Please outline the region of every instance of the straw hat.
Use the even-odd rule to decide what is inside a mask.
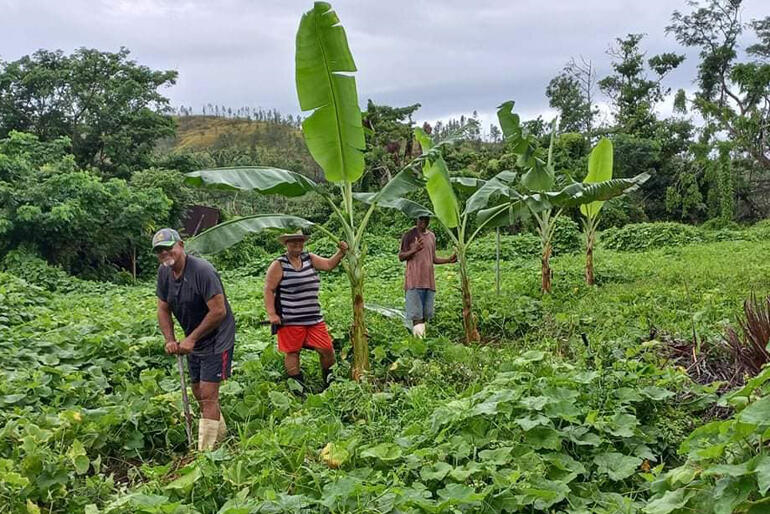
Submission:
[[[285,233],[278,236],[278,240],[283,244],[290,240],[300,240],[305,241],[309,239],[310,235],[304,233],[302,229],[298,229],[295,233]]]

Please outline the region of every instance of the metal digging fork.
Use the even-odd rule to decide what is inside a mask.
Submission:
[[[192,447],[193,442],[192,439],[192,420],[187,392],[186,383],[184,376],[184,368],[181,354],[177,356],[177,360],[182,396],[185,419],[185,426],[188,443],[188,447]]]

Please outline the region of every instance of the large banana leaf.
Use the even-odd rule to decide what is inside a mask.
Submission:
[[[271,167],[255,166],[251,167],[237,167],[201,170],[192,172],[186,174],[185,183],[192,186],[229,190],[256,190],[264,194],[278,194],[289,197],[300,196],[308,192],[317,190],[317,184],[299,173]]]
[[[497,114],[501,129],[506,140],[513,140],[518,141],[521,136],[521,129],[519,116],[513,112],[514,102],[509,100],[498,106]]]
[[[402,197],[409,193],[422,188],[425,184],[416,174],[412,169],[404,169],[395,176],[374,195],[374,202],[383,201]],[[353,198],[357,198],[356,193]]]
[[[508,202],[515,193],[510,186],[516,179],[517,173],[505,169],[479,187],[473,195],[468,198],[465,205],[464,215],[476,212],[487,207],[501,199]]]
[[[434,218],[435,214],[425,207],[411,200],[404,198],[397,198],[377,199],[377,193],[353,193],[353,197],[357,200],[370,205],[376,202],[378,206],[382,207],[395,209],[400,211],[409,217],[415,219],[421,216],[429,216]]]
[[[299,228],[307,228],[312,227],[314,223],[303,218],[287,215],[262,215],[250,216],[227,221],[209,229],[190,239],[186,243],[186,248],[190,251],[197,254],[213,254],[223,250],[239,242],[248,234],[273,229],[293,230]]]
[[[475,193],[480,187],[486,183],[486,180],[481,179],[473,177],[464,177],[450,177],[450,182],[452,183],[456,190],[466,193]]]
[[[612,179],[613,169],[613,146],[611,141],[606,138],[602,138],[592,151],[589,158],[588,167],[588,173],[583,182],[584,183],[599,183]],[[598,214],[604,203],[602,200],[588,204],[581,205],[580,209],[583,215],[589,218],[595,218]]]
[[[322,168],[328,181],[350,183],[360,179],[364,169],[363,151],[365,144],[355,80],[353,76],[348,74],[357,71],[344,30],[336,14],[327,2],[315,2],[314,7],[303,15],[296,37],[295,63],[296,67],[296,84],[301,111],[315,111],[302,122],[305,140],[311,154]]]
[[[482,226],[489,228],[507,226],[513,225],[517,218],[524,218],[529,212],[526,205],[523,201],[516,201],[504,205],[500,205],[485,209],[479,211],[476,220],[478,226]]]
[[[605,201],[636,189],[651,176],[647,173],[642,173],[632,178],[614,179],[602,182],[590,184],[578,183],[571,183],[560,191],[550,192],[543,192],[525,197],[527,204],[536,211],[553,206],[562,208],[578,206],[598,201]]]
[[[438,157],[427,169],[424,169],[424,173],[427,180],[426,189],[433,205],[436,216],[447,228],[454,228],[458,226],[459,222],[459,208],[458,201],[451,183],[449,179],[449,174],[446,163],[442,157]]]
[[[517,165],[527,171],[521,176],[521,184],[530,191],[548,191],[553,188],[555,181],[553,170],[541,159],[537,157],[536,152],[537,147],[535,139],[530,135],[525,133],[520,123],[520,117],[513,112],[514,101],[509,101],[499,105],[497,113],[499,122],[504,135],[507,142],[512,145],[512,150],[517,156]]]
[[[439,156],[426,162],[423,166],[423,174],[427,181],[426,188],[435,212],[436,217],[448,228],[456,228],[459,223],[459,204],[450,180],[448,169],[443,157]],[[429,136],[418,127],[415,131],[416,138],[420,144],[424,154],[434,146]]]

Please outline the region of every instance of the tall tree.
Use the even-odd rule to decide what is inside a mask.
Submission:
[[[373,190],[387,183],[412,157],[415,150],[412,115],[420,108],[420,104],[415,104],[404,107],[393,107],[385,105],[377,105],[370,99],[363,114],[363,123],[366,128],[366,150],[365,155],[366,169],[361,186],[364,190]]]
[[[12,62],[0,62],[0,137],[7,137],[11,130],[30,132],[47,141],[67,135],[71,142],[71,152],[81,167],[95,166],[109,176],[128,176],[132,170],[148,166],[150,154],[158,139],[173,134],[173,120],[166,114],[170,111],[169,102],[158,90],[176,82],[176,71],[154,71],[129,59],[129,50],[122,48],[116,53],[81,48],[67,56],[61,51],[41,50]]]
[[[646,137],[653,137],[656,118],[654,110],[657,103],[663,100],[670,90],[662,85],[663,78],[682,63],[685,56],[672,53],[665,53],[654,56],[645,61],[645,54],[639,47],[644,34],[629,34],[624,38],[616,38],[617,45],[609,50],[608,54],[613,58],[612,67],[614,73],[598,81],[600,90],[612,100],[616,124],[619,131]],[[655,74],[654,78],[647,77],[650,70]]]
[[[546,89],[546,95],[549,99],[549,105],[559,111],[560,128],[561,132],[578,132],[584,134],[589,142],[592,136],[593,122],[594,118],[598,112],[593,103],[593,94],[596,83],[596,75],[591,61],[581,57],[579,62],[573,58],[564,67],[560,73],[550,81]]]
[[[700,49],[697,83],[699,88],[693,102],[694,106],[703,117],[715,138],[719,138],[721,132],[727,134],[738,152],[751,156],[765,171],[770,169],[770,16],[744,24],[740,17],[742,0],[710,0],[703,4],[695,1],[689,2],[692,12],[685,14],[676,10],[672,16],[672,23],[667,28],[681,45]],[[746,27],[752,28],[756,42],[746,48],[746,54],[741,61],[739,53],[740,37]]]

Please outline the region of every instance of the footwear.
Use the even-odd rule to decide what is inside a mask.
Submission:
[[[204,418],[199,419],[198,448],[199,451],[207,451],[212,450],[215,446],[217,441],[217,437],[220,421]]]
[[[331,373],[331,369],[329,368],[322,368],[322,380],[323,382],[322,387],[322,391],[327,389],[329,385],[329,381],[328,380]]]
[[[412,332],[413,336],[421,339],[425,337],[426,328],[425,323],[418,323],[413,326]]]
[[[216,442],[218,443],[222,441],[226,438],[227,432],[227,426],[223,414],[220,409],[220,418],[218,422],[218,426]]]
[[[297,388],[292,386],[290,382],[289,388],[294,395],[301,397],[305,397],[305,392],[307,388],[304,382],[304,378],[301,372],[295,375],[288,375],[289,380],[294,380],[299,386],[299,392]]]

